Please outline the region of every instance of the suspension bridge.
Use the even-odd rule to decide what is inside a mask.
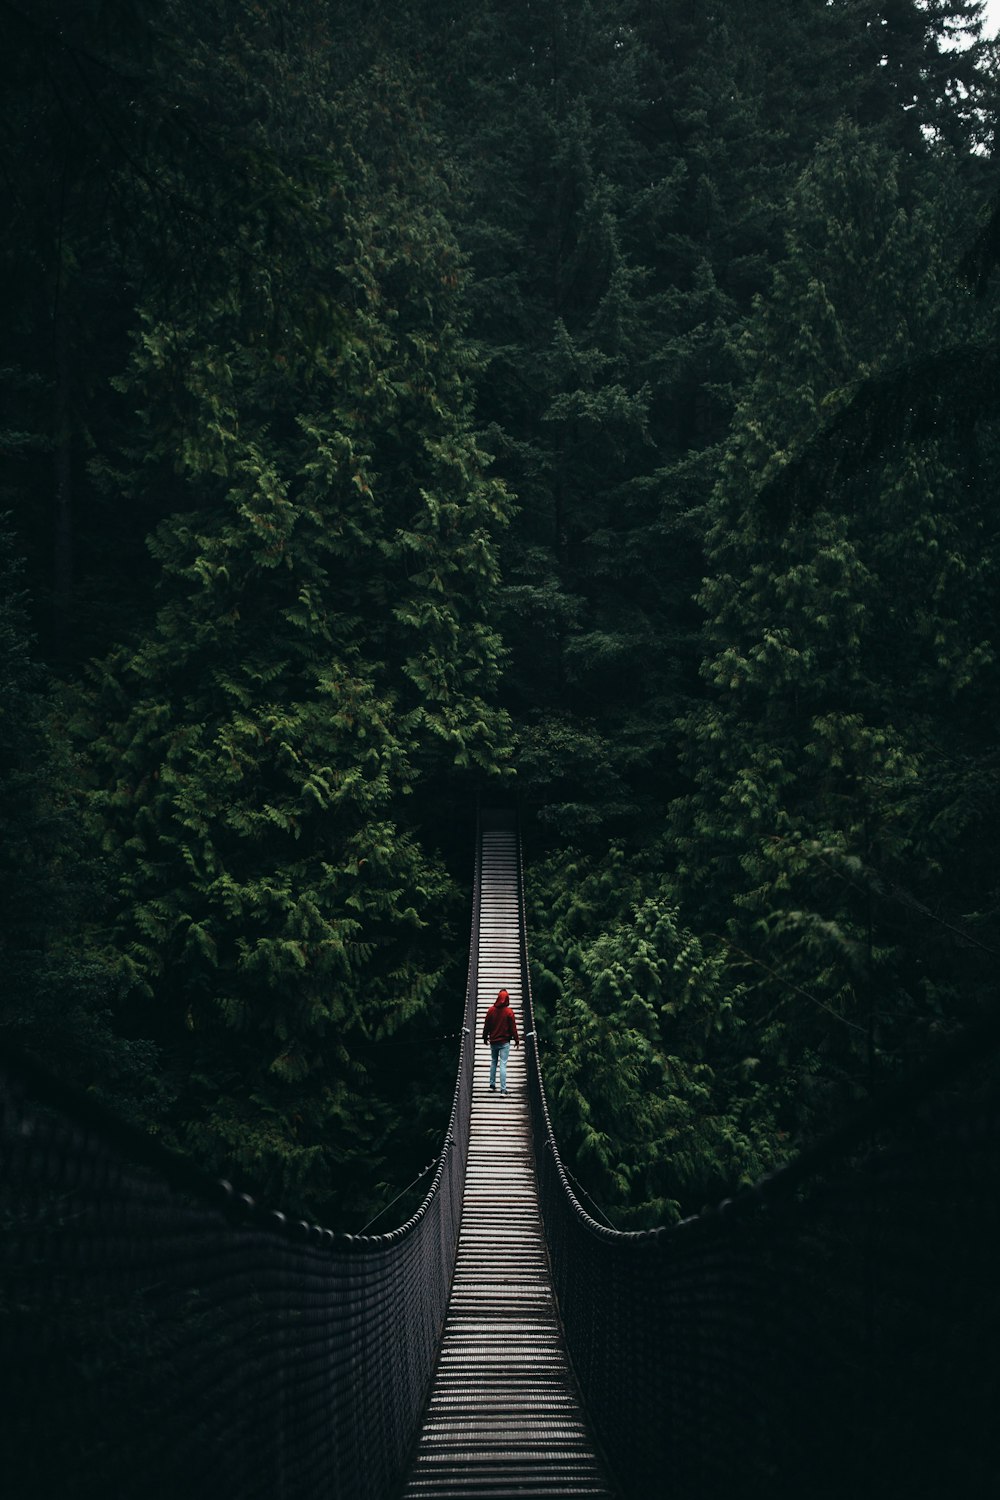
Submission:
[[[434,1500],[438,1497],[673,1496],[679,1499],[980,1496],[998,1492],[1000,1124],[992,1022],[784,1171],[678,1227],[624,1235],[592,1219],[573,1190],[551,1128],[532,1006],[517,820],[500,810],[482,812],[477,842],[469,973],[457,1078],[448,1129],[427,1197],[409,1221],[387,1234],[350,1236],[286,1218],[178,1160],[22,1061],[3,1070],[0,1124],[0,1471],[8,1500],[229,1500]],[[509,989],[524,1041],[511,1055],[508,1097],[489,1090],[479,1039],[485,1011],[501,986]]]

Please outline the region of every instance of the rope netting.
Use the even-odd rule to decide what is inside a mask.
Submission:
[[[994,1436],[1000,1391],[1000,1076],[997,1026],[960,1044],[912,1085],[774,1177],[716,1210],[675,1228],[623,1235],[591,1219],[574,1194],[553,1138],[534,1039],[526,1047],[535,1148],[552,1272],[572,1361],[592,1424],[626,1497],[669,1493],[681,1500],[990,1495],[1000,1484],[1000,1448]],[[348,1237],[283,1218],[194,1170],[23,1063],[0,1072],[0,1370],[0,1474],[12,1500],[196,1500],[203,1495],[294,1500],[310,1495],[392,1500],[404,1475],[433,1375],[454,1267],[469,1133],[479,904],[477,872],[466,1013],[451,1121],[430,1191],[415,1216],[391,1234]],[[534,1033],[522,922],[525,1032]]]
[[[456,1254],[469,1132],[477,970],[478,878],[465,1019],[451,1119],[431,1186],[415,1216],[390,1234],[350,1236],[287,1220],[158,1149],[149,1138],[117,1123],[25,1062],[0,1072],[0,1368],[0,1475],[9,1500],[195,1500],[201,1496],[296,1500],[315,1495],[385,1500],[401,1483],[427,1398],[443,1328]]]
[[[534,1040],[526,1058],[542,1211],[567,1342],[592,1426],[627,1497],[667,1493],[681,1500],[785,1500],[858,1500],[1000,1493],[1000,1106],[999,1027],[993,1023],[951,1045],[936,1063],[789,1167],[714,1210],[673,1228],[623,1234],[599,1223],[583,1209],[558,1156]],[[526,1030],[534,1032],[525,944]]]

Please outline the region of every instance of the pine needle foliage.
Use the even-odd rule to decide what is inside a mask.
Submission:
[[[561,1152],[582,1187],[581,1199],[591,1212],[622,1228],[652,1227],[695,1211],[735,1185],[757,1179],[779,1152],[774,1098],[756,1084],[757,1060],[742,1013],[743,993],[719,944],[705,944],[682,924],[666,882],[650,868],[630,867],[620,847],[600,861],[580,857],[544,863],[530,875],[531,904],[539,920],[533,950],[536,995],[545,1011],[543,1066]]]
[[[574,1170],[629,1223],[686,1212],[867,1092],[986,1001],[996,938],[995,212],[975,231],[995,182],[997,47],[982,41],[979,0],[703,0],[303,1],[291,9],[244,0],[40,0],[8,7],[4,81],[4,507],[26,572],[0,579],[13,600],[0,625],[10,708],[1,725],[11,1025],[173,1140],[266,1194],[357,1226],[428,1160],[453,1068],[450,1028],[467,929],[454,876],[469,845],[455,810],[515,760],[527,824],[544,856],[535,921],[540,994],[560,1035],[548,1061]],[[33,676],[31,632],[42,659],[78,689],[75,742],[53,677]]]
[[[798,1079],[798,1127],[811,1128],[933,1045],[934,1034],[980,1003],[995,883],[974,854],[970,819],[994,752],[980,735],[983,705],[996,701],[995,538],[987,495],[996,424],[982,421],[964,434],[946,424],[888,428],[881,443],[856,443],[836,464],[818,464],[817,432],[846,430],[856,390],[892,388],[900,368],[942,369],[955,335],[981,340],[982,314],[957,276],[941,224],[923,193],[908,197],[886,147],[845,125],[820,149],[791,202],[785,262],[776,272],[773,298],[761,302],[743,344],[750,374],[713,499],[709,574],[702,591],[711,647],[703,668],[711,697],[688,722],[688,761],[696,791],[672,809],[680,891],[705,928],[724,936],[748,990],[748,1012],[774,1078]]]
[[[401,78],[383,68],[339,96],[323,89],[323,7],[313,9],[314,31],[288,38],[251,7],[244,31],[227,32],[223,4],[190,22],[180,101],[213,149],[176,167],[204,219],[182,226],[201,249],[190,287],[149,299],[119,391],[138,414],[118,482],[136,506],[169,492],[171,509],[149,543],[161,575],[150,624],[100,662],[80,717],[95,781],[91,806],[117,886],[117,913],[106,934],[136,995],[126,1021],[162,1046],[175,1100],[159,1128],[272,1197],[320,1215],[356,1211],[404,1122],[378,1089],[379,1044],[405,1038],[418,1058],[421,1031],[439,1029],[449,930],[459,893],[424,829],[418,794],[447,773],[456,788],[502,766],[505,721],[491,703],[502,650],[488,614],[497,578],[495,539],[508,507],[469,431],[471,353],[462,334],[462,266],[441,210],[448,190]],[[224,179],[225,219],[212,207]]]

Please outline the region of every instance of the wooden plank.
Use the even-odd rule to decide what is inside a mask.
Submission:
[[[519,869],[515,832],[491,829],[482,836],[476,1043],[470,1144],[457,1265],[436,1378],[415,1460],[404,1493],[405,1500],[471,1500],[509,1500],[515,1496],[591,1496],[606,1500],[614,1494],[592,1444],[566,1355],[549,1274],[537,1193],[522,1052],[512,1047],[507,1064],[508,1097],[488,1091],[489,1052],[480,1039],[486,1012],[501,987],[508,989],[523,1037]]]

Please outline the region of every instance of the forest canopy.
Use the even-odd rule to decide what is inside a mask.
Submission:
[[[998,652],[997,52],[973,0],[682,0],[411,0],[385,7],[352,0],[5,1],[3,474],[0,579],[0,1025],[4,1034],[172,1145],[294,1210],[357,1229],[437,1150],[451,1088],[465,964],[472,826],[479,794],[517,796],[526,840],[534,984],[557,1131],[569,1165],[603,1212],[622,1228],[670,1220],[779,1162],[987,1007],[997,950]]]

